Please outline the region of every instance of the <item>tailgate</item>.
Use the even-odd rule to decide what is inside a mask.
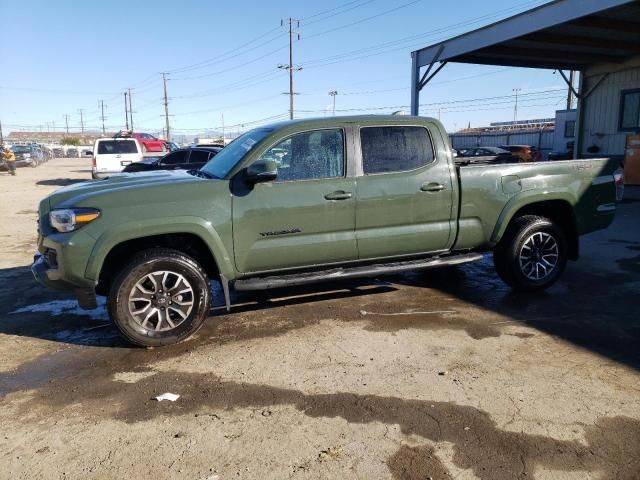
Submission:
[[[140,161],[142,158],[137,142],[132,139],[131,139],[99,140],[96,156],[96,172],[118,172],[128,165],[134,162]]]

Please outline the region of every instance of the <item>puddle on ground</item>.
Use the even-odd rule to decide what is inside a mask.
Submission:
[[[11,314],[38,313],[48,314],[52,316],[69,315],[74,315],[85,316],[95,320],[100,320],[109,321],[106,306],[106,301],[105,297],[98,297],[97,301],[98,305],[96,309],[88,310],[84,310],[79,307],[77,300],[73,299],[55,300],[43,303],[28,305],[15,310],[9,313]]]

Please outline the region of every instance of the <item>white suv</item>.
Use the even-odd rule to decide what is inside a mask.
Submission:
[[[128,165],[132,163],[141,161],[143,158],[142,148],[137,140],[133,138],[100,138],[95,141],[93,153],[92,178],[96,179],[108,177],[111,174],[120,172]]]

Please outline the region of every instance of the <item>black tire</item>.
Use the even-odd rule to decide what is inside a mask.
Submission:
[[[567,260],[567,240],[564,231],[550,219],[533,215],[524,215],[513,220],[499,243],[494,250],[493,258],[496,271],[503,281],[516,290],[541,290],[547,288],[557,281],[564,270]],[[530,240],[533,236],[540,246],[547,238],[548,243],[544,250],[537,248],[525,248],[525,242],[531,245]],[[539,268],[540,275],[545,274],[541,278],[535,279],[535,263],[543,266]],[[554,257],[556,261],[553,267],[549,267],[548,263],[553,262]],[[549,248],[554,241],[557,249]],[[557,252],[557,258],[550,252]],[[534,249],[538,252],[531,253]],[[541,257],[533,257],[537,254]]]
[[[154,347],[174,344],[187,339],[199,330],[209,313],[211,301],[211,291],[206,273],[194,259],[176,250],[159,248],[155,248],[143,251],[133,257],[126,267],[117,275],[111,285],[108,300],[108,311],[111,318],[123,336],[132,343],[139,346]],[[186,283],[175,283],[176,287],[182,289],[188,285],[191,289],[191,293],[186,293],[186,303],[191,302],[192,306],[188,312],[183,311],[184,317],[178,316],[178,309],[189,308],[178,306],[183,299],[182,294],[178,295],[174,289],[171,294],[162,290],[165,279],[159,276],[154,278],[161,281],[153,300],[146,298],[141,302],[130,302],[133,292],[138,296],[149,296],[138,289],[139,282],[150,282],[149,275],[155,272],[172,272],[166,279],[168,284],[181,276]],[[142,317],[152,310],[157,310],[145,326],[141,323]],[[146,305],[148,301],[149,310],[138,316],[133,314]],[[144,290],[153,289],[152,283],[142,283]],[[161,323],[160,330],[156,330],[157,322]],[[175,302],[171,308],[172,300]]]

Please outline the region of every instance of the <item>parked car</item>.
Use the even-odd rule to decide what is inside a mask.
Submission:
[[[80,157],[78,149],[74,148],[68,148],[66,152],[66,157],[69,158],[78,158]]]
[[[123,172],[136,172],[156,170],[200,169],[222,149],[215,147],[187,148],[179,149],[164,156],[159,158],[146,158],[139,162],[133,163],[124,168]]]
[[[65,153],[63,148],[58,147],[54,147],[52,150],[54,158],[63,158],[65,157]]]
[[[165,140],[161,140],[147,133],[135,133],[130,130],[122,130],[113,136],[113,138],[133,138],[137,140],[142,150],[142,154],[149,152],[158,152],[165,153],[168,149]]]
[[[93,179],[109,177],[112,174],[121,172],[127,166],[135,162],[140,162],[143,158],[143,153],[141,147],[136,138],[128,138],[100,138],[95,141],[93,152],[92,175]]]
[[[501,145],[500,148],[508,151],[520,159],[520,162],[530,162],[541,161],[541,156],[540,152],[536,147],[528,145]]]
[[[93,151],[88,149],[82,149],[80,153],[81,157],[92,157],[93,155]]]
[[[31,145],[13,145],[11,148],[16,157],[16,161],[15,166],[18,167],[26,167],[24,166],[34,167],[38,166],[40,162],[39,158],[38,153],[35,148]]]
[[[209,314],[212,294],[210,279],[220,280],[227,309],[231,308],[230,289],[246,291],[457,265],[481,259],[483,252],[492,251],[497,274],[515,289],[537,291],[550,286],[560,277],[567,261],[579,258],[579,236],[609,226],[616,210],[616,161],[598,159],[509,165],[507,176],[503,165],[455,166],[444,126],[434,118],[390,116],[354,116],[282,122],[251,130],[223,149],[200,170],[161,172],[76,184],[54,192],[40,202],[38,251],[31,270],[42,284],[73,290],[82,308],[95,308],[97,295],[108,295],[108,313],[123,336],[139,346],[159,346],[179,342],[197,331]],[[102,139],[93,150],[100,155],[103,141],[111,154],[135,139]]]
[[[471,148],[457,149],[457,156],[455,162],[459,164],[495,164],[514,163],[520,160],[511,153],[512,152],[496,147],[471,147]]]
[[[41,147],[44,157],[44,161],[48,161],[54,157],[52,148],[42,145]]]
[[[167,147],[167,150],[171,152],[174,151],[178,150],[180,148],[179,145],[174,142],[165,142]]]
[[[550,152],[548,156],[548,160],[566,160],[573,159],[574,153],[574,140],[566,143],[566,150],[562,152]]]

